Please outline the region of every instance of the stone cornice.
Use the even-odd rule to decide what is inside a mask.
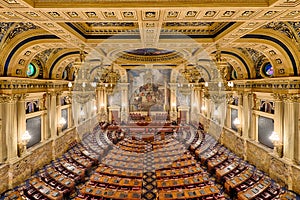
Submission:
[[[30,92],[61,91],[65,91],[69,90],[68,85],[69,81],[57,80],[44,80],[32,79],[24,78],[4,77],[0,77],[0,94],[24,94]]]
[[[263,79],[243,80],[237,80],[233,81],[235,86],[231,89],[234,91],[243,91],[260,92],[264,92],[284,94],[291,93],[295,94],[296,93],[300,93],[300,77],[286,77],[282,78],[277,78]]]

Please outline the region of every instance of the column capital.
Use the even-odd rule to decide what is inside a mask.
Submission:
[[[274,93],[270,95],[274,98],[275,101],[283,101],[284,97],[284,95],[279,93]]]
[[[298,94],[286,94],[282,95],[283,100],[286,101],[290,103],[294,103],[298,102],[299,98],[300,99]]]
[[[46,93],[46,94],[52,96],[56,96],[58,94],[54,91],[49,91],[47,92]]]
[[[17,97],[19,102],[25,101],[27,96],[30,96],[27,94],[19,94]]]
[[[18,101],[19,95],[17,94],[1,94],[0,97],[0,103],[16,103],[17,99]]]

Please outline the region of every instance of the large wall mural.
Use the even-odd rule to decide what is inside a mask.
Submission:
[[[129,87],[130,101],[130,112],[147,111],[147,112],[154,111],[168,111],[169,105],[169,101],[170,95],[168,87],[168,82],[169,84],[171,70],[167,69],[162,70],[160,69],[136,69],[132,70],[127,70],[128,76],[128,82],[130,83]]]

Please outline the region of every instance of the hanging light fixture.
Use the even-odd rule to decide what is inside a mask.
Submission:
[[[112,94],[115,87],[117,83],[120,79],[120,75],[118,71],[114,71],[114,63],[112,63],[111,68],[112,69],[107,69],[106,72],[103,73],[101,78],[100,80],[104,83],[105,83],[104,85],[108,94]]]

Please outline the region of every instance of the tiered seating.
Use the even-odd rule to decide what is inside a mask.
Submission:
[[[124,170],[120,170],[103,165],[100,165],[96,170],[96,171],[91,177],[88,183],[81,189],[80,194],[76,199],[97,199],[101,198],[108,199],[141,199],[142,189],[142,173],[140,172]]]
[[[140,153],[144,153],[145,151],[146,145],[142,145],[139,143],[134,143],[123,140],[124,141],[120,141],[118,144],[119,148],[124,150],[125,151],[136,152]],[[134,139],[133,141],[135,141]]]
[[[258,170],[254,170],[254,167],[248,164],[229,152],[226,148],[218,144],[213,146],[208,147],[204,152],[202,149],[202,154],[196,153],[201,161],[202,164],[206,165],[208,169],[211,173],[215,174],[217,181],[223,184],[227,192],[232,196],[237,196],[238,199],[253,199],[260,200],[271,199],[275,198],[279,199],[282,192],[281,188],[277,184],[272,183],[271,179]]]
[[[209,199],[225,199],[218,188],[209,180],[208,174],[204,172],[204,171],[196,161],[191,165],[187,164],[188,165],[177,165],[178,161],[172,164],[170,168],[166,169],[161,169],[156,171],[157,184],[159,199],[194,199],[198,198]],[[189,163],[189,161],[185,160],[184,163]]]
[[[184,145],[176,140],[172,141],[165,142],[156,142],[159,144],[153,145],[154,153],[154,160],[156,167],[156,173],[158,193],[159,199],[194,199],[199,198],[208,199],[212,198],[219,199],[224,199],[224,197],[221,193],[219,189],[211,182],[208,176],[200,166],[191,154],[189,153]],[[192,142],[196,143],[198,139],[195,133],[193,137],[191,132],[185,139]],[[167,166],[166,164],[167,162],[173,162]],[[163,143],[166,147],[161,147]],[[156,145],[161,148],[155,148]],[[189,139],[193,138],[193,140]]]

